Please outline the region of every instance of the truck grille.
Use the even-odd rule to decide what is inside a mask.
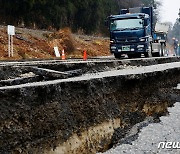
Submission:
[[[134,37],[130,37],[126,38],[118,38],[116,39],[117,43],[134,43],[138,42],[138,38]]]

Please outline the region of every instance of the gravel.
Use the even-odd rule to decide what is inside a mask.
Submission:
[[[158,150],[158,144],[161,142],[166,142],[164,143],[171,142],[180,142],[180,118],[179,120],[180,114],[180,104],[178,101],[172,108],[168,108],[169,114],[168,116],[164,116],[160,117],[160,123],[152,123],[145,127],[140,130],[139,137],[134,141],[129,144],[123,144],[119,145],[116,147],[111,149],[104,153],[105,154],[119,154],[123,153],[130,154],[157,154],[155,153],[164,154],[178,154],[180,153],[180,149],[165,149],[159,148]]]

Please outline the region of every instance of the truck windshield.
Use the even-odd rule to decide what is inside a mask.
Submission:
[[[143,28],[143,20],[141,19],[123,19],[119,20],[115,20],[111,21],[110,25],[110,29],[111,31],[118,30],[130,29],[139,28]]]

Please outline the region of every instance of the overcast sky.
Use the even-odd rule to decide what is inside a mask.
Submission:
[[[175,23],[176,19],[178,18],[178,14],[180,6],[180,0],[159,0],[162,1],[163,5],[161,8],[161,14],[160,12],[161,20],[162,22],[171,21],[169,22]]]

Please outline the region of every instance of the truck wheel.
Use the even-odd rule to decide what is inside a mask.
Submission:
[[[161,53],[161,57],[165,56],[164,55],[164,50],[162,50]]]
[[[149,51],[148,53],[148,57],[152,57],[152,51]]]
[[[114,53],[115,58],[119,58],[117,59],[121,58],[121,54],[119,53]]]
[[[148,57],[152,57],[152,55],[151,51],[149,51],[143,54],[145,55],[143,56]]]
[[[165,47],[166,49],[165,43],[162,43],[161,46],[161,55],[162,57],[165,56]]]
[[[149,54],[148,53],[144,53],[144,55],[147,59],[149,56]]]
[[[145,57],[152,57],[152,43],[149,43],[148,51],[145,53],[144,54]]]

